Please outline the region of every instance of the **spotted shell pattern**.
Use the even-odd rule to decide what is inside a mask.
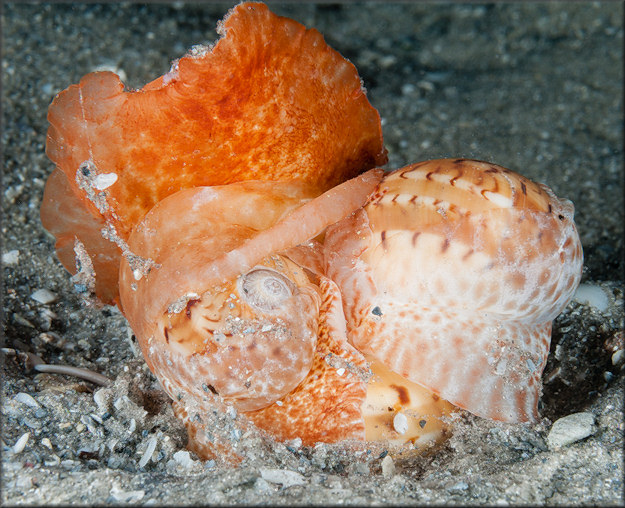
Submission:
[[[294,389],[304,378],[310,369],[317,338],[317,320],[320,297],[315,285],[309,281],[298,266],[282,256],[272,256],[259,265],[236,279],[187,302],[184,312],[162,315],[147,353],[150,358],[160,355],[168,359],[175,368],[167,368],[158,374],[170,378],[178,378],[180,388],[204,397],[206,389],[219,394],[226,403],[235,403],[237,408],[243,411],[251,411],[268,406]],[[252,284],[262,282],[280,286],[280,301],[270,300]]]
[[[91,73],[56,97],[50,109],[46,152],[57,168],[47,182],[41,213],[43,225],[57,237],[57,252],[64,266],[74,274],[74,244],[81,243],[95,271],[94,293],[105,303],[116,304],[128,319],[150,367],[174,402],[175,411],[188,427],[191,447],[202,456],[236,456],[228,436],[201,423],[203,417],[231,405],[245,413],[241,430],[256,426],[283,440],[300,436],[305,444],[372,438],[366,422],[381,420],[383,438],[394,438],[387,402],[405,389],[417,400],[417,387],[405,388],[400,376],[431,391],[421,401],[391,403],[395,412],[425,407],[431,418],[423,431],[432,435],[436,416],[450,412],[446,400],[482,416],[507,421],[534,420],[553,319],[567,303],[580,280],[582,253],[570,202],[556,198],[550,190],[496,165],[461,159],[421,162],[382,176],[382,170],[362,171],[386,163],[379,113],[368,102],[355,67],[326,45],[318,32],[271,13],[264,4],[244,2],[234,8],[219,27],[220,41],[175,61],[171,71],[136,91],[126,91],[118,77],[108,72]],[[105,188],[93,184],[99,177],[115,177]],[[379,379],[371,383],[366,358]],[[317,242],[325,229],[325,246]]]
[[[511,422],[536,420],[541,376],[549,350],[552,319],[567,305],[581,278],[582,256],[581,244],[573,222],[573,205],[556,197],[546,186],[537,184],[501,166],[464,159],[443,159],[414,164],[387,174],[361,211],[332,227],[325,234],[327,272],[342,290],[349,338],[357,349],[382,361],[391,370],[426,387],[452,403],[484,417]]]

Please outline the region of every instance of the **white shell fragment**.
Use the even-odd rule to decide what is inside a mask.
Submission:
[[[157,444],[157,438],[154,436],[149,439],[146,449],[143,454],[143,455],[138,464],[139,468],[145,467],[151,458],[156,448]]]
[[[93,67],[90,72],[96,72],[107,71],[112,72],[118,75],[120,80],[125,83],[127,80],[127,75],[124,69],[117,66],[114,62],[109,62]]]
[[[173,458],[177,463],[186,468],[189,468],[195,464],[195,461],[191,458],[190,453],[186,450],[180,450],[173,454]]]
[[[48,304],[53,302],[57,299],[57,295],[47,289],[39,289],[31,294],[31,298],[36,301],[42,304]]]
[[[272,469],[267,469],[263,468],[260,472],[263,479],[271,483],[280,484],[285,488],[298,485],[304,485],[307,483],[304,477],[300,474],[296,472],[288,470]]]
[[[18,250],[12,250],[2,254],[2,264],[5,265],[13,265],[18,263],[20,251]]]
[[[595,417],[592,413],[586,412],[582,412],[569,415],[559,419],[554,423],[547,437],[547,443],[550,449],[555,450],[583,439],[591,435],[596,431],[595,422]]]
[[[393,426],[395,431],[400,434],[405,434],[408,429],[408,421],[406,416],[402,412],[398,412],[395,416],[393,420]]]
[[[116,182],[118,178],[118,175],[114,173],[103,173],[97,175],[93,180],[93,185],[95,189],[100,190],[105,190]]]
[[[393,461],[390,455],[386,455],[383,459],[381,464],[382,472],[384,478],[391,478],[395,473],[395,466]]]
[[[109,409],[111,391],[105,388],[100,389],[95,391],[93,395],[93,398],[100,411],[105,412]]]
[[[41,406],[40,405],[32,396],[28,394],[23,392],[20,392],[15,395],[14,400],[15,400],[33,408],[38,408]]]
[[[22,435],[16,442],[13,447],[13,451],[16,455],[17,454],[21,453],[25,448],[28,442],[30,435],[31,434],[27,432]]]
[[[599,286],[588,284],[581,284],[578,288],[572,298],[579,303],[588,305],[596,309],[600,312],[604,312],[609,306],[609,299],[604,290]]]

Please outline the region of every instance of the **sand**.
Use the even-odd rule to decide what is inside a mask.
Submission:
[[[452,438],[442,447],[424,456],[403,456],[375,447],[300,447],[294,442],[259,449],[256,458],[235,469],[200,461],[185,450],[185,434],[157,384],[136,352],[123,317],[114,309],[85,306],[54,254],[53,241],[39,223],[39,209],[45,180],[53,168],[44,153],[47,108],[54,95],[96,68],[116,70],[129,87],[138,87],[169,70],[170,63],[193,45],[216,39],[215,24],[233,4],[176,4],[5,4],[2,21],[3,209],[2,229],[4,356],[2,383],[2,504],[322,504],[482,504],[617,505],[623,503],[623,87],[623,4],[615,2],[549,2],[478,4],[393,3],[272,5],[273,10],[319,30],[329,44],[357,65],[372,103],[381,113],[390,169],[433,157],[469,157],[495,162],[550,186],[558,196],[572,199],[586,257],[582,290],[555,322],[551,353],[543,378],[542,421],[535,425],[505,425],[461,413],[454,420]],[[94,370],[114,381],[107,390],[74,377],[33,372],[23,361],[23,351],[35,353],[47,362]]]

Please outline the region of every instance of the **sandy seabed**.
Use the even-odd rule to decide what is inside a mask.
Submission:
[[[2,94],[3,128],[2,222],[4,358],[2,381],[2,504],[127,504],[481,504],[618,505],[623,503],[623,64],[623,4],[619,2],[548,2],[440,5],[432,3],[269,4],[273,10],[319,30],[329,44],[357,65],[371,100],[382,116],[389,169],[432,158],[467,157],[495,162],[550,186],[557,195],[573,200],[585,255],[583,291],[554,323],[551,355],[544,373],[543,420],[535,426],[497,424],[463,413],[453,423],[453,435],[444,447],[426,456],[393,457],[394,472],[382,467],[384,451],[343,447],[302,448],[287,443],[260,450],[256,458],[232,470],[184,453],[185,435],[143,361],[135,356],[124,318],[114,309],[85,307],[54,254],[53,243],[39,222],[39,208],[46,178],[54,168],[44,153],[47,108],[54,95],[94,69],[113,69],[133,89],[168,71],[171,62],[195,44],[216,40],[215,25],[233,4],[25,4],[4,2],[2,24]],[[32,372],[11,351],[31,351],[50,363],[88,368],[115,381],[104,391],[76,378]],[[585,437],[556,450],[547,443],[553,421],[580,411],[592,415]],[[41,288],[54,293],[54,301],[43,304],[30,296]],[[151,460],[140,460],[151,449]]]

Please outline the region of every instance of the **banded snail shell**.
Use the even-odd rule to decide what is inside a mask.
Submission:
[[[317,357],[325,350],[350,363],[357,362],[360,355],[329,325],[326,315],[341,307],[327,304],[328,295],[338,291],[332,282],[312,272],[322,265],[322,246],[311,240],[331,225],[361,207],[383,174],[375,169],[317,196],[306,183],[249,181],[214,187],[200,187],[183,190],[159,202],[133,230],[128,243],[134,256],[152,261],[154,268],[137,279],[128,259],[123,260],[120,273],[121,307],[137,337],[148,366],[174,401],[182,394],[202,413],[226,403],[245,413],[259,427],[285,439],[301,434],[308,441],[323,436],[336,440],[357,434],[363,426],[353,402],[364,398],[363,381],[354,375],[344,382],[328,371],[335,370]],[[209,440],[192,418],[184,418],[192,436],[198,437],[194,449],[204,456],[210,456]],[[188,414],[189,407],[183,407],[178,414]],[[344,407],[333,413],[331,407]],[[342,388],[334,391],[327,384]]]
[[[427,388],[456,405],[484,417],[511,422],[536,420],[541,376],[548,355],[552,320],[567,304],[580,281],[583,256],[579,237],[573,221],[573,204],[559,199],[545,187],[497,165],[465,159],[442,159],[414,164],[387,174],[359,213],[327,229],[325,240],[328,275],[337,282],[342,292],[350,342],[360,351],[381,361],[391,370]]]

